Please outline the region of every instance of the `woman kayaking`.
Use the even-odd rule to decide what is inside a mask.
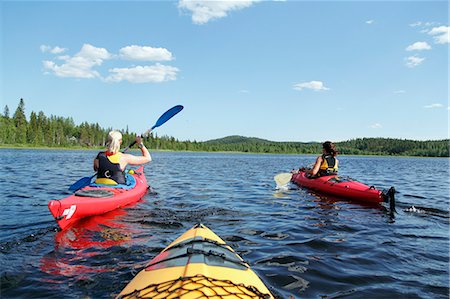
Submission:
[[[98,154],[94,160],[94,170],[97,171],[97,176],[96,183],[105,184],[126,184],[125,175],[125,168],[128,164],[133,165],[141,165],[150,162],[152,159],[149,152],[143,143],[140,136],[136,136],[136,143],[141,150],[142,156],[137,156],[120,152],[120,148],[122,143],[122,134],[118,131],[112,131],[108,133],[107,150]]]
[[[307,169],[303,168],[299,169],[299,171],[303,171],[307,173],[308,177],[312,178],[324,176],[336,175],[338,172],[338,165],[339,161],[336,157],[338,153],[334,145],[331,141],[327,141],[322,144],[323,148],[323,152],[322,155],[318,156],[314,165],[311,169]],[[297,171],[293,173],[297,173]]]

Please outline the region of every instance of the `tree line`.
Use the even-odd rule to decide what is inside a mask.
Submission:
[[[351,140],[335,143],[338,150],[339,154],[354,155],[379,155],[437,157],[450,157],[449,151],[450,139],[421,141],[386,138],[359,138]],[[322,152],[322,143],[318,142],[277,142],[254,138],[250,138],[239,136],[230,136],[220,139],[207,141],[208,147],[213,150],[248,152],[267,153],[311,154],[317,154]]]
[[[63,148],[89,148],[104,147],[106,143],[106,137],[111,128],[102,128],[98,123],[90,124],[86,122],[76,125],[71,117],[67,118],[55,116],[47,116],[41,111],[37,113],[31,112],[28,121],[25,112],[25,105],[24,100],[20,99],[19,104],[13,115],[10,115],[9,107],[5,106],[3,115],[0,116],[0,145],[6,146],[46,147]],[[297,154],[317,154],[321,152],[321,143],[315,142],[277,142],[256,138],[237,136],[229,136],[224,138],[202,142],[192,141],[181,141],[171,136],[159,136],[155,135],[148,136],[147,141],[150,148],[160,150],[227,152],[225,151],[256,153]],[[337,142],[336,145],[340,154],[357,155],[395,155],[433,157],[449,157],[449,139],[439,140],[419,141],[388,138],[360,138],[347,141]],[[124,144],[130,144],[137,135],[127,129],[122,130]]]

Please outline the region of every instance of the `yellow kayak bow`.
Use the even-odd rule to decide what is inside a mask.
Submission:
[[[147,266],[134,277],[116,298],[180,298],[184,299],[197,298],[275,298],[257,275],[241,257],[217,235],[204,225],[198,224],[180,236],[151,261]]]

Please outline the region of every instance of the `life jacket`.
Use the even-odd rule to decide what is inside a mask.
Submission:
[[[101,152],[96,156],[99,161],[99,165],[97,173],[97,178],[96,183],[105,184],[114,184],[114,182],[117,184],[126,184],[125,172],[121,170],[119,162],[122,153],[111,154],[108,152]],[[112,180],[113,182],[109,181]]]
[[[322,157],[322,163],[320,167],[317,175],[319,176],[323,176],[336,175],[338,172],[338,167],[336,162],[336,158],[332,155],[328,154],[323,154]]]

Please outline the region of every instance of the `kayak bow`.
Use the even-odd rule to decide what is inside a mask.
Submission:
[[[134,277],[116,298],[231,298],[274,298],[262,281],[243,259],[238,255],[219,237],[204,225],[198,224],[180,236],[151,261],[147,266]]]

